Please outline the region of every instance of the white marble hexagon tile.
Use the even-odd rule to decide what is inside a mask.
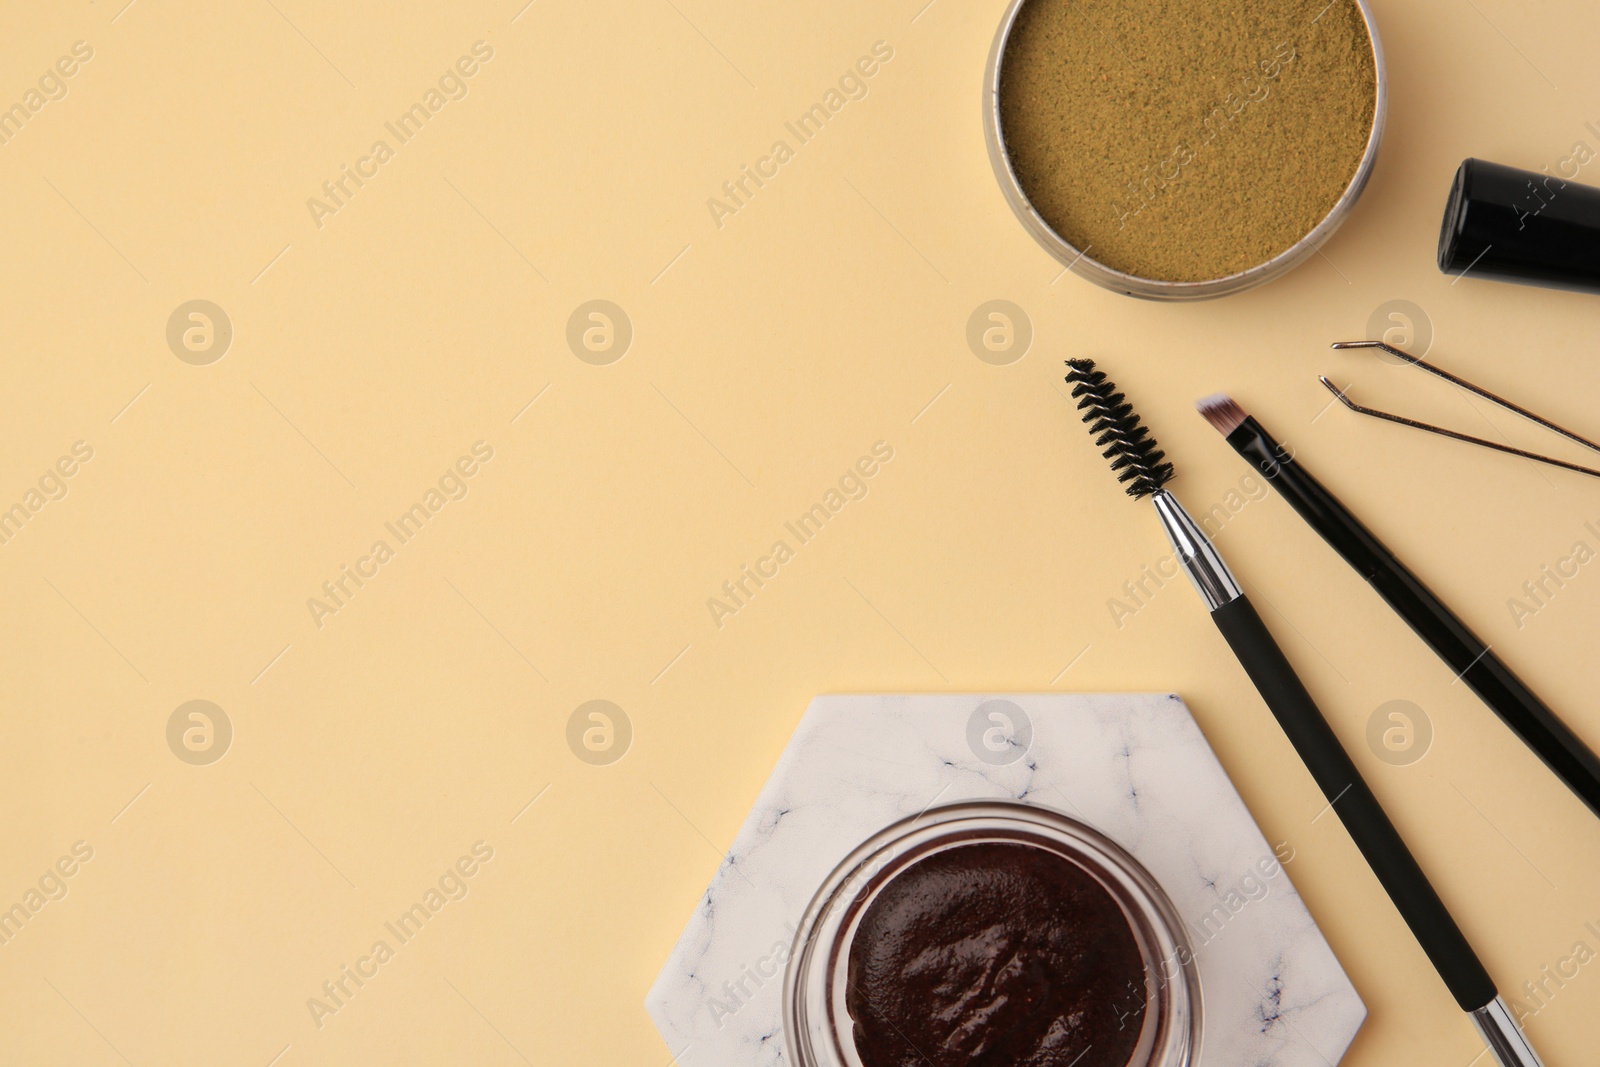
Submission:
[[[681,1067],[744,1067],[784,1063],[781,988],[791,938],[817,886],[850,850],[881,827],[940,803],[1006,798],[1034,803],[1081,819],[1120,843],[1157,877],[1184,918],[1200,969],[1204,1015],[1200,1067],[1327,1067],[1338,1062],[1366,1016],[1362,1003],[1188,711],[1176,695],[975,694],[827,696],[813,700],[646,999],[646,1007]],[[969,744],[969,723],[977,706],[995,698],[1021,706],[1033,730],[1026,753],[1008,766],[988,763]]]

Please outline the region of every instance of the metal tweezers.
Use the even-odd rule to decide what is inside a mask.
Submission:
[[[1600,445],[1491,392],[1386,343],[1378,341],[1345,341],[1332,344],[1333,349],[1379,349],[1411,365],[1422,369],[1598,453]],[[1318,378],[1344,406],[1355,412],[1510,454],[1600,478],[1598,470],[1469,435],[1357,404],[1325,376]]]

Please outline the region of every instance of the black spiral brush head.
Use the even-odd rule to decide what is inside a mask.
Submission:
[[[1174,475],[1174,468],[1123,396],[1104,373],[1096,370],[1092,359],[1067,360],[1069,371],[1064,380],[1073,385],[1071,394],[1103,453],[1131,497],[1142,498],[1162,488]]]

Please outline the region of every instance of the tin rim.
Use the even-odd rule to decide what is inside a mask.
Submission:
[[[1033,206],[1013,168],[1005,144],[1000,115],[999,88],[1005,49],[1019,12],[1029,0],[1012,0],[1005,12],[990,51],[985,72],[984,132],[987,151],[1005,199],[1031,236],[1068,270],[1105,288],[1136,297],[1173,301],[1207,299],[1249,289],[1288,272],[1318,249],[1346,219],[1370,178],[1386,121],[1387,90],[1383,48],[1368,0],[1355,0],[1365,23],[1374,61],[1375,83],[1374,115],[1367,143],[1357,169],[1339,198],[1320,221],[1290,247],[1266,261],[1233,274],[1196,281],[1174,281],[1146,278],[1113,268],[1093,258],[1057,233]]]

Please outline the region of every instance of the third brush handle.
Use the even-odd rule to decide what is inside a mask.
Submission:
[[[1242,596],[1212,611],[1212,618],[1372,870],[1461,1008],[1470,1012],[1483,1007],[1497,996],[1494,983],[1360,774],[1250,602]]]

